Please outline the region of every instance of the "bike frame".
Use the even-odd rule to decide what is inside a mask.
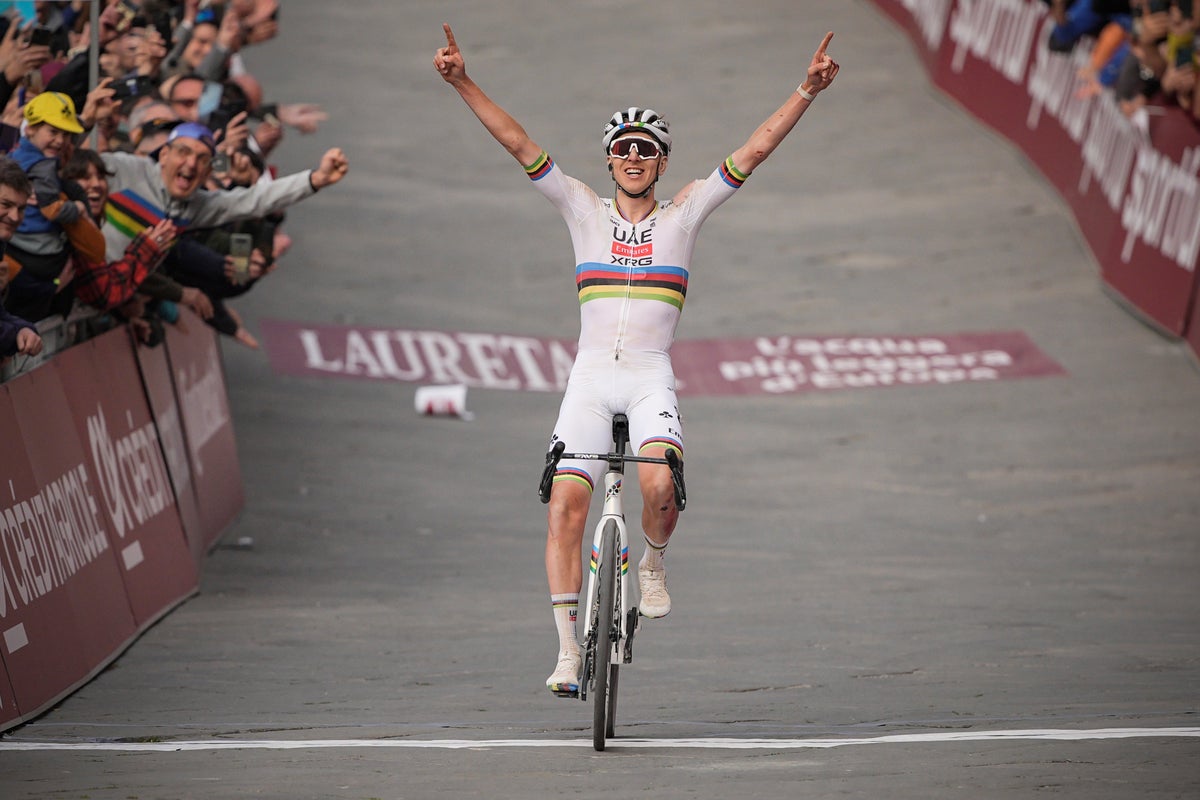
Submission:
[[[628,420],[621,413],[613,418],[614,451],[606,454],[565,452],[565,443],[557,441],[548,453],[539,488],[539,497],[544,504],[549,502],[556,468],[561,459],[604,461],[609,465],[604,477],[604,498],[601,516],[595,528],[591,552],[587,595],[584,604],[583,637],[584,655],[577,698],[586,701],[594,689],[593,743],[596,750],[604,750],[606,737],[613,735],[619,665],[632,663],[632,641],[640,623],[634,581],[628,580],[629,563],[628,538],[622,500],[625,464],[629,462],[663,464],[670,468],[678,511],[684,510],[686,502],[682,462],[675,451],[667,450],[662,458],[629,455],[625,451],[628,444]],[[609,527],[614,533],[613,563],[609,566],[602,563],[606,549],[604,543]],[[599,621],[607,617],[610,609],[615,618],[608,630],[598,630]],[[597,665],[602,665],[603,681],[597,677]],[[606,610],[597,618],[596,612],[602,602]],[[613,594],[608,594],[608,580],[612,580]],[[600,647],[611,647],[607,655]],[[612,578],[602,577],[611,571]]]
[[[620,604],[619,631],[618,640],[612,643],[612,663],[631,663],[633,651],[625,646],[637,629],[639,619],[636,609],[634,582],[628,580],[629,559],[627,530],[621,498],[624,474],[620,464],[611,463],[604,477],[605,492],[602,516],[594,529],[583,628],[585,639],[592,635],[592,613],[596,600],[596,580],[599,554],[603,532],[608,521],[615,521],[617,533],[616,550],[619,555],[619,567],[615,575],[615,588]],[[580,685],[580,699],[586,700],[586,693],[590,686]]]

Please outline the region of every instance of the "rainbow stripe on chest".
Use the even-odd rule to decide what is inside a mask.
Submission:
[[[651,267],[631,267],[593,263],[585,263],[576,266],[576,280],[580,304],[599,299],[610,298],[661,301],[682,309],[686,295],[689,271],[680,267],[655,266]]]

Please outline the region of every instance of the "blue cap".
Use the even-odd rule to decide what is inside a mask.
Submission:
[[[185,122],[176,126],[168,136],[167,145],[180,138],[190,138],[199,141],[207,147],[211,153],[215,153],[216,147],[215,139],[211,130],[202,124],[193,122]]]

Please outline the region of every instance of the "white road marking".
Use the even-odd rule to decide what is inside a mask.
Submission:
[[[720,738],[615,738],[609,740],[612,748],[663,749],[670,748],[742,750],[826,749],[858,745],[942,743],[1028,740],[1071,741],[1114,739],[1200,737],[1200,727],[1173,727],[1169,728],[1038,729],[893,734],[867,738],[812,738],[808,739]],[[455,739],[353,739],[263,740],[211,739],[152,742],[87,742],[0,740],[0,751],[85,751],[164,752],[213,750],[275,750],[353,748],[470,749],[592,747],[591,739],[501,739],[479,740]]]

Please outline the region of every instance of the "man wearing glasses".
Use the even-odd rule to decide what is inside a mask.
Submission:
[[[831,84],[840,67],[826,52],[833,35],[828,32],[811,61],[804,81],[764,123],[707,178],[690,183],[670,201],[655,198],[656,184],[666,170],[672,142],[667,121],[653,110],[635,107],[615,113],[604,129],[602,143],[615,186],[614,198],[604,200],[581,182],[563,174],[551,157],[531,139],[522,126],[483,92],[466,74],[464,59],[448,24],[444,26],[447,44],[435,52],[434,65],[491,134],[524,167],[534,186],[558,208],[570,230],[574,248],[581,323],[577,354],[551,441],[563,440],[575,452],[607,452],[611,439],[611,417],[618,412],[628,415],[631,441],[641,455],[661,457],[668,448],[682,456],[683,436],[669,351],[686,296],[689,264],[698,229],[710,213],[729,198],[784,139],[820,92]],[[576,696],[581,658],[574,627],[583,573],[579,554],[592,493],[606,463],[563,460],[555,476],[549,505],[546,568],[559,641],[558,664],[545,684],[557,696]],[[647,545],[639,565],[640,613],[652,619],[670,612],[663,554],[677,521],[671,474],[665,465],[640,464],[638,473],[643,499],[642,526]]]
[[[135,236],[165,218],[171,220],[179,229],[212,227],[241,219],[261,217],[283,209],[342,179],[348,171],[348,161],[340,148],[331,148],[324,154],[318,167],[265,183],[222,191],[210,191],[202,188],[211,172],[216,146],[212,132],[198,122],[184,122],[174,128],[158,154],[157,162],[142,156],[117,152],[106,152],[101,155],[111,175],[109,200],[106,206],[104,230],[109,261],[120,258]],[[164,234],[156,244],[162,249],[174,245],[174,236]]]

